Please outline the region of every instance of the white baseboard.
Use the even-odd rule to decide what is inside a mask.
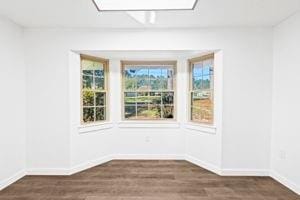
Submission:
[[[269,170],[259,169],[222,169],[220,175],[223,176],[269,176]]]
[[[22,170],[18,172],[12,176],[0,182],[0,191],[7,187],[13,183],[24,177],[26,175],[26,171],[24,170]]]
[[[217,166],[207,162],[203,161],[191,156],[187,155],[185,156],[185,160],[190,162],[198,166],[215,173],[219,175],[221,175],[221,169]]]
[[[112,155],[112,159],[117,160],[117,159],[120,160],[185,160],[185,156],[184,155],[176,154],[114,154],[116,155]]]
[[[71,175],[88,169],[104,163],[108,162],[112,160],[165,160],[183,160],[186,158],[182,155],[164,154],[115,154],[113,155],[105,156],[101,158],[93,160],[87,161],[84,163],[75,166],[70,168],[70,169],[59,168],[33,169],[28,169],[27,172],[28,175]]]
[[[287,179],[287,178],[275,171],[271,170],[270,173],[270,177],[271,177],[282,184],[290,189],[299,195],[300,195],[300,186],[293,182]]]
[[[155,154],[114,154],[116,155],[111,155],[103,157],[99,159],[91,160],[84,163],[71,168],[69,174],[74,174],[102,164],[108,162],[112,160],[184,160],[184,156],[182,155],[171,155],[165,154],[167,155]]]
[[[27,169],[27,175],[38,175],[42,176],[46,175],[44,176],[51,175],[49,176],[53,175],[60,176],[70,175],[70,170],[66,168],[40,168],[38,169],[34,168],[30,168],[32,169]]]
[[[70,175],[83,171],[96,166],[103,164],[112,160],[113,160],[113,156],[104,156],[106,157],[101,157],[103,158],[88,161],[82,164],[77,165],[71,168],[69,172]]]

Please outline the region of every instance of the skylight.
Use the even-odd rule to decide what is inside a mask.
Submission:
[[[96,6],[99,11],[145,11],[166,10],[193,10],[197,2],[197,0],[93,0]]]

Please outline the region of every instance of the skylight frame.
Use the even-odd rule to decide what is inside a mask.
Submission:
[[[194,3],[192,7],[190,8],[178,8],[162,9],[103,9],[105,10],[101,9],[100,8],[100,7],[96,1],[98,0],[92,0],[92,1],[96,8],[99,12],[113,12],[136,11],[188,11],[195,10],[195,8],[197,5],[199,0],[194,0]]]

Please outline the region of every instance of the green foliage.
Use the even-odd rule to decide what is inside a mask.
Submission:
[[[151,119],[160,118],[160,112],[161,114],[160,109],[160,107],[154,107],[146,110],[144,110],[140,113],[137,114],[140,115],[141,115]]]
[[[83,106],[94,106],[94,99],[95,95],[94,91],[92,91],[86,90],[82,92],[83,98]]]
[[[83,100],[83,121],[86,122],[91,122],[105,120],[105,93],[100,92],[96,92],[92,90],[85,90],[82,92]],[[95,104],[96,101],[96,106]]]
[[[125,68],[125,80],[124,85],[125,91],[124,95],[125,113],[125,118],[130,119],[150,119],[169,118],[173,118],[174,92],[168,92],[166,90],[173,90],[173,71],[169,69],[161,68],[153,68],[147,67],[143,68],[133,69]],[[160,92],[165,90],[166,92]],[[164,115],[163,112],[163,108],[164,110]]]
[[[96,121],[106,120],[105,119],[105,108],[103,107],[96,107]]]
[[[136,88],[137,82],[136,84],[136,79],[130,78],[126,78],[125,81],[125,90],[135,90]]]
[[[83,121],[86,122],[94,122],[94,108],[83,108]]]

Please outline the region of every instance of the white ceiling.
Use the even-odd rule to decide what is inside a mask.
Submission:
[[[105,12],[99,13],[91,0],[0,0],[0,15],[4,15],[19,24],[25,27],[38,27],[61,28],[132,28],[155,27],[163,28],[198,27],[252,26],[272,26],[277,24],[300,9],[300,0],[199,0],[195,10],[193,11],[157,11],[156,24],[148,24],[144,25],[137,22],[125,12]]]

